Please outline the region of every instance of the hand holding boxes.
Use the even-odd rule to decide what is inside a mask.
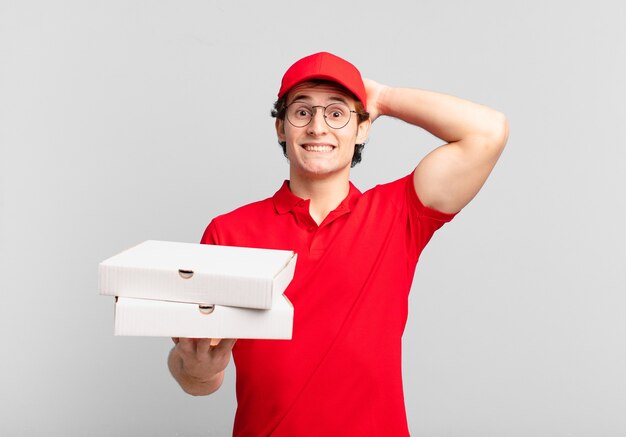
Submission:
[[[283,293],[293,277],[297,255],[292,251],[207,245],[149,240],[101,262],[99,266],[99,294],[115,296],[115,335],[159,336],[207,338],[246,338],[291,339],[294,308]]]

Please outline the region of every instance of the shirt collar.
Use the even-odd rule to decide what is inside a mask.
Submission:
[[[309,200],[305,200],[293,194],[290,190],[289,185],[289,181],[285,180],[279,190],[274,194],[273,201],[277,214],[284,214],[294,210],[295,206],[302,205],[305,201],[307,204]],[[362,193],[349,181],[349,192],[345,199],[340,204],[337,209],[341,209],[345,212],[350,212],[358,200]]]

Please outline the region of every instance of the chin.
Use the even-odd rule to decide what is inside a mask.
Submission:
[[[306,165],[299,168],[295,170],[300,174],[315,178],[322,178],[326,176],[336,175],[340,173],[345,172],[349,173],[350,166],[345,167],[341,167],[331,166],[333,167],[325,166]]]

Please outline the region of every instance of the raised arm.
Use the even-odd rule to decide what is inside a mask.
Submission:
[[[508,136],[508,124],[504,115],[493,109],[455,97],[425,90],[405,88],[393,88],[365,79],[368,98],[368,108],[372,122],[381,115],[394,117],[422,128],[446,142],[425,156],[417,166],[414,175],[414,183],[416,192],[421,201],[427,206],[443,212],[456,213],[471,201],[483,185],[498,159],[506,143]]]

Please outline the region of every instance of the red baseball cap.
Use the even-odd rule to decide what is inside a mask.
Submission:
[[[291,88],[298,84],[311,79],[318,79],[327,80],[338,83],[353,93],[366,109],[367,97],[364,84],[359,70],[351,63],[337,56],[327,52],[320,52],[303,58],[294,63],[286,72],[283,76],[280,89],[278,93],[279,98],[286,94]]]

